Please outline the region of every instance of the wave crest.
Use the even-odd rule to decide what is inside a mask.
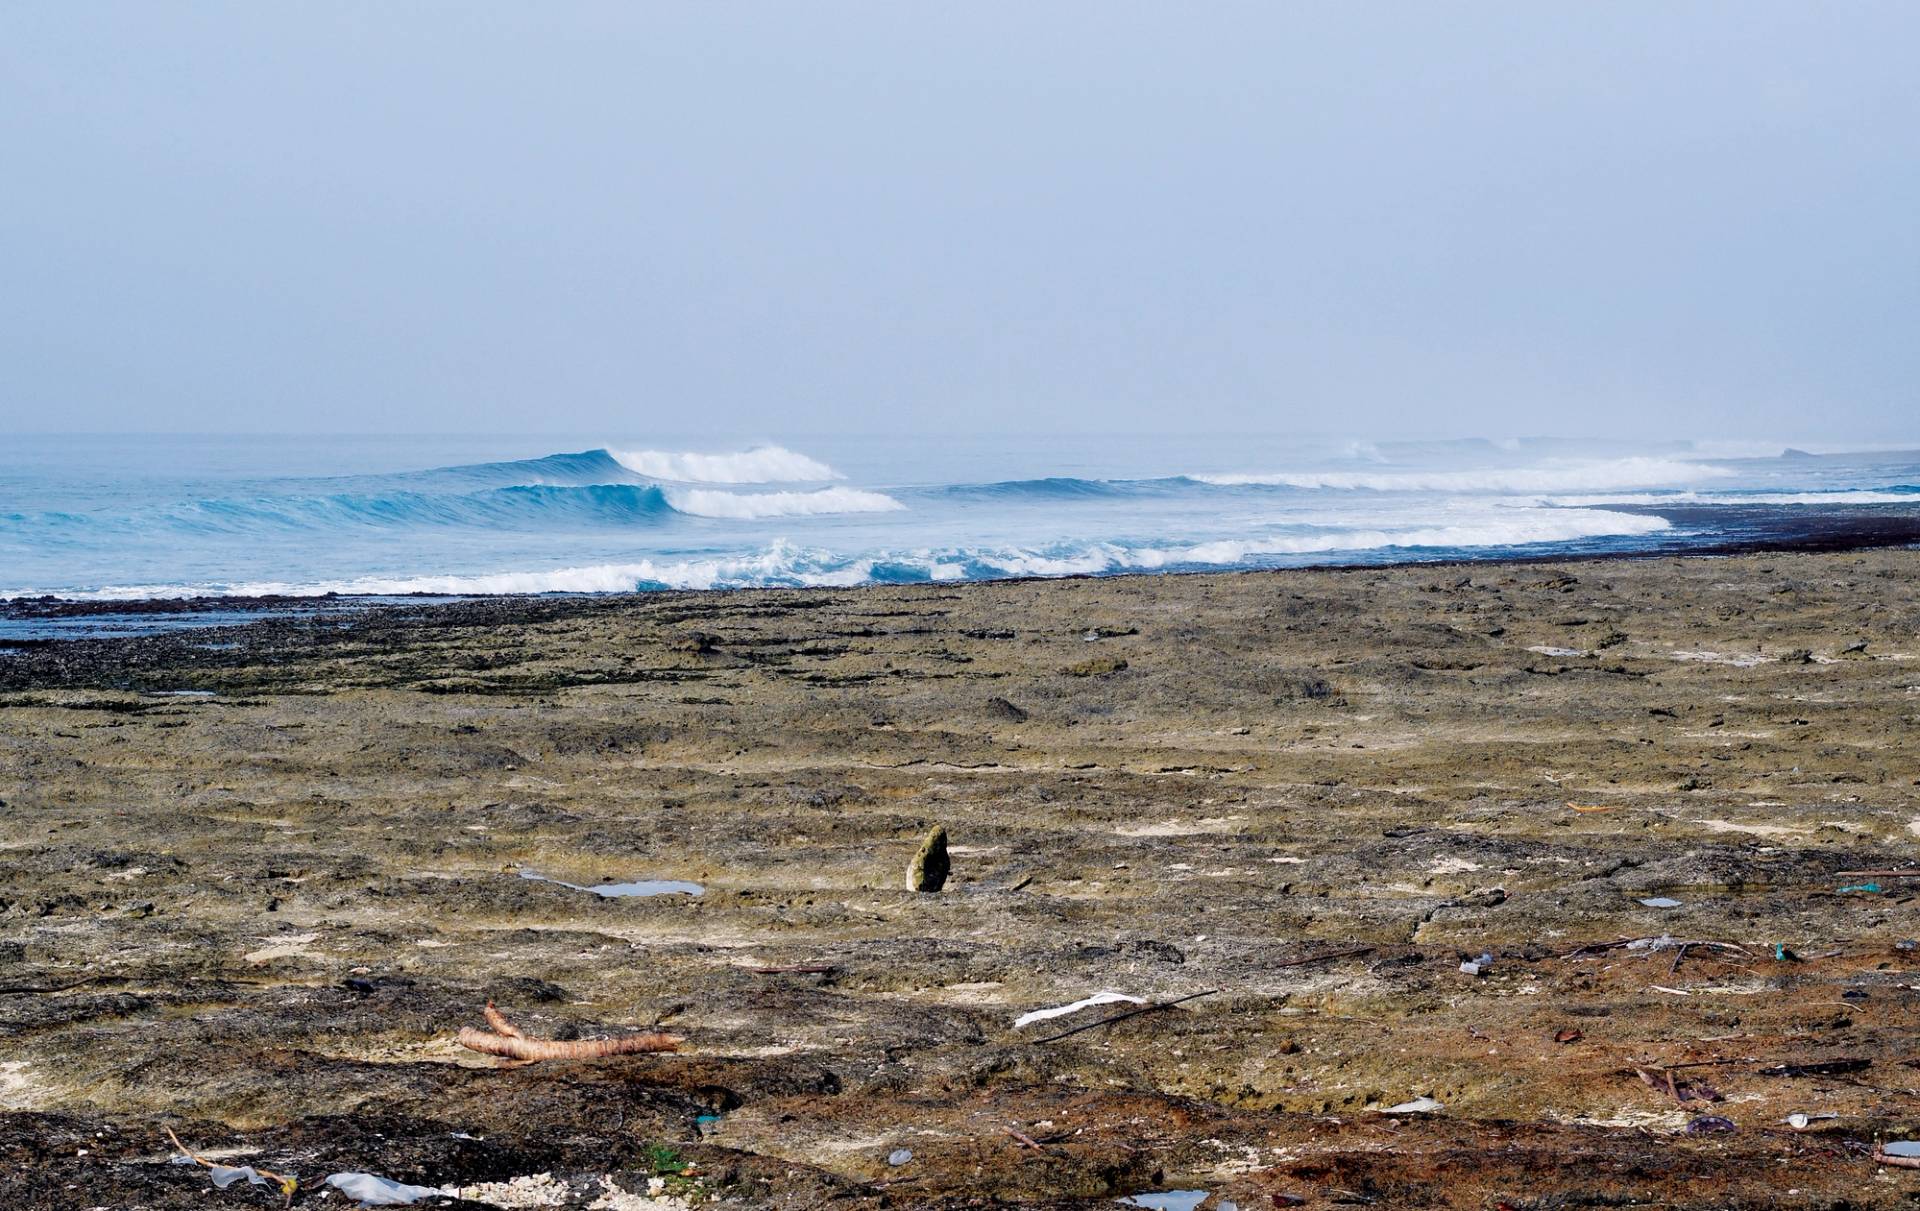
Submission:
[[[1610,494],[1542,498],[1541,503],[1563,506],[1628,505],[1640,506],[1680,504],[1753,506],[1772,505],[1820,505],[1909,504],[1920,503],[1920,485],[1896,485],[1882,489],[1840,489],[1800,492],[1772,492],[1762,491],[1705,493],[1692,491],[1630,495]]]
[[[1527,468],[1493,468],[1438,471],[1360,472],[1324,471],[1191,475],[1191,480],[1216,486],[1269,486],[1308,489],[1357,490],[1385,492],[1480,492],[1503,493],[1594,491],[1677,486],[1727,476],[1730,470],[1702,463],[1668,459],[1637,457],[1602,461],[1548,464]]]
[[[739,452],[715,454],[650,450],[606,450],[613,460],[629,471],[648,478],[680,482],[738,484],[813,482],[845,478],[831,467],[800,453],[770,444]]]

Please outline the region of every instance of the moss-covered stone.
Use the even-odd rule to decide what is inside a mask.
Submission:
[[[908,873],[908,887],[914,891],[936,893],[942,889],[951,869],[946,831],[943,826],[935,826],[924,840],[911,861]]]

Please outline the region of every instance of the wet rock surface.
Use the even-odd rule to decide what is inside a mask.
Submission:
[[[1874,1144],[1920,1134],[1920,905],[1920,812],[1920,552],[1646,560],[398,606],[153,637],[22,646],[0,656],[0,1163],[8,1208],[277,1206],[280,1194],[169,1164],[164,1128],[217,1159],[300,1175],[296,1205],[341,1206],[319,1183],[339,1169],[457,1190],[439,1206],[1082,1206],[1150,1190],[1207,1190],[1211,1207],[1913,1206],[1920,1173],[1875,1164]],[[593,1040],[659,1029],[686,1039],[682,1052],[502,1066],[453,1042],[491,998],[532,1037]],[[1042,1043],[1039,1039],[1137,1006],[1112,1003],[1015,1031],[1016,1017],[1107,991],[1182,1004]],[[935,822],[946,828],[951,871],[939,896],[908,891],[901,876]],[[702,895],[606,896],[591,889],[650,879],[699,884]]]

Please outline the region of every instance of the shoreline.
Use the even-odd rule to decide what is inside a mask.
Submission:
[[[978,584],[1015,584],[1039,581],[1108,580],[1170,576],[1252,575],[1515,564],[1612,562],[1670,558],[1706,558],[1775,553],[1829,553],[1920,546],[1920,512],[1898,505],[1822,511],[1716,505],[1682,507],[1616,506],[1620,511],[1659,516],[1678,525],[1710,518],[1723,525],[1736,513],[1771,529],[1755,536],[1701,544],[1670,540],[1630,550],[1311,563],[1280,566],[1068,574],[843,586],[774,585],[700,589],[677,588],[600,593],[570,592],[483,594],[360,594],[336,592],[250,596],[221,595],[108,599],[65,597],[55,594],[0,598],[0,648],[71,640],[9,639],[6,629],[8,622],[32,620],[245,613],[250,621],[308,613],[346,612],[384,607],[411,608],[475,601],[564,601],[772,591],[842,591],[910,587],[911,583],[939,587]]]
[[[160,1129],[306,1180],[338,1170],[462,1188],[547,1174],[548,1205],[585,1210],[616,1186],[645,1191],[661,1148],[695,1166],[699,1181],[661,1193],[668,1207],[1100,1206],[1145,1191],[1189,1188],[1246,1208],[1296,1196],[1325,1207],[1355,1191],[1393,1205],[1481,1208],[1515,1200],[1903,1207],[1911,1182],[1871,1163],[1872,1146],[1913,1126],[1879,1089],[1919,1062],[1911,931],[1920,807],[1913,698],[1920,683],[1920,550],[1836,552],[1437,565],[561,599],[500,599],[17,651],[0,663],[1,1032],[0,1139],[20,1207],[209,1205],[205,1173],[168,1163]],[[499,1067],[455,1041],[490,999],[535,1039],[679,1035],[681,1051]],[[1019,1028],[1019,1018],[1107,990],[1176,1007],[1087,1029],[1106,1007]],[[907,890],[908,861],[935,824],[948,832],[952,875],[938,894]]]

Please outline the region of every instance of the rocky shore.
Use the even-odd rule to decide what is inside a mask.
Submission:
[[[1920,1136],[1920,950],[1920,661],[1920,550],[1893,550],[575,599],[501,599],[289,614],[238,627],[16,645],[0,654],[0,1159],[8,1209],[278,1207],[282,1191],[171,1162],[167,1128],[209,1161],[299,1176],[294,1206],[352,1206],[326,1176],[354,1172],[447,1191],[415,1206],[832,1208],[1146,1205],[1234,1207],[1907,1207],[1920,1197],[1920,1170],[1882,1163],[1881,1144]],[[512,1062],[459,1045],[490,1000],[530,1038],[569,1041],[670,1033],[679,1050]],[[948,871],[937,892],[911,890],[908,866],[941,827]],[[1106,992],[1128,997],[1029,1022],[1016,1020]]]

